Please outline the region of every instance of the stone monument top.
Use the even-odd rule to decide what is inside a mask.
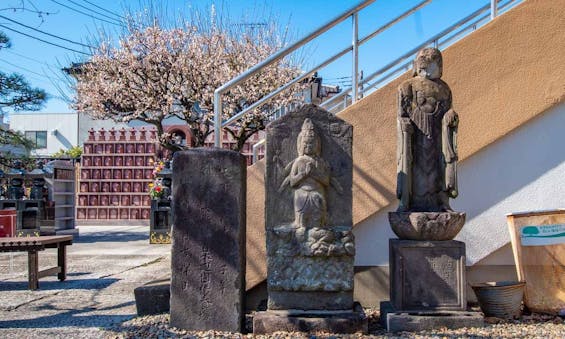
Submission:
[[[288,331],[346,333],[367,332],[367,321],[360,306],[354,307],[353,296],[355,244],[352,229],[352,126],[328,112],[314,105],[305,105],[268,125],[266,131],[265,214],[266,220],[268,310],[254,315],[254,334],[271,333],[282,330]]]
[[[352,174],[351,146],[352,142],[352,126],[315,105],[306,105],[270,124],[267,128],[266,215],[269,309],[352,309],[354,241],[352,231],[352,196],[351,192]]]

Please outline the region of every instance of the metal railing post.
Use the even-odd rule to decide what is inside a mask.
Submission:
[[[214,146],[221,148],[222,146],[222,121],[221,116],[222,108],[221,91],[217,90],[214,93]]]
[[[253,163],[257,162],[258,160],[259,154],[258,152],[259,148],[264,146],[266,142],[266,139],[263,139],[253,145],[252,150],[252,159]]]
[[[358,35],[358,11],[352,14],[352,63],[352,103],[356,102],[358,98],[358,42],[359,44]]]
[[[497,4],[498,0],[491,0],[491,20],[493,20],[497,15],[497,9],[498,11]]]

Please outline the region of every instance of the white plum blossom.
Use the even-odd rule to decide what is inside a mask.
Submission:
[[[249,30],[221,29],[216,23],[210,28],[185,23],[181,27],[166,29],[155,22],[150,25],[129,24],[127,33],[122,36],[117,45],[107,42],[100,43],[91,59],[81,66],[76,87],[75,108],[95,118],[122,121],[140,120],[155,125],[162,144],[171,149],[179,146],[169,144],[162,125],[164,118],[174,115],[185,121],[192,133],[192,143],[196,146],[202,146],[206,138],[213,130],[213,98],[214,90],[239,74],[265,59],[284,45],[277,32],[276,25],[271,24]],[[223,95],[223,118],[227,119],[300,74],[300,68],[287,60],[282,60],[249,79],[245,83],[230,90]],[[239,151],[251,135],[264,127],[267,118],[274,108],[298,100],[296,94],[307,85],[298,85],[250,113],[235,124],[226,129],[238,142],[236,147]]]

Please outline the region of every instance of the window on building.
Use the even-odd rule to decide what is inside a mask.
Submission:
[[[37,149],[47,148],[47,131],[26,131],[25,133],[25,137],[30,140],[34,143],[34,147]]]

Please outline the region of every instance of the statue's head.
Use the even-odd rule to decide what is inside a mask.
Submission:
[[[309,118],[306,118],[302,126],[301,131],[298,136],[297,141],[297,148],[299,156],[305,155],[309,155],[311,156],[316,155],[320,155],[321,151],[321,141],[315,130],[315,128],[312,122]]]
[[[167,187],[171,187],[172,185],[172,179],[167,177],[166,177],[162,179],[162,182],[163,186]]]
[[[413,69],[413,75],[414,77],[418,76],[423,78],[432,79],[437,79],[441,78],[442,74],[442,56],[440,51],[436,48],[426,48],[419,51],[415,59]]]
[[[21,187],[23,184],[23,180],[20,178],[12,178],[11,181],[11,185],[17,187]]]
[[[33,186],[43,187],[45,183],[45,179],[43,178],[34,178],[33,181]]]

